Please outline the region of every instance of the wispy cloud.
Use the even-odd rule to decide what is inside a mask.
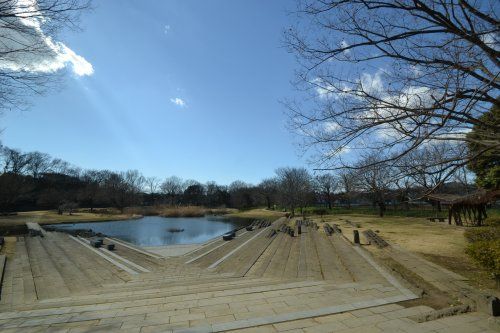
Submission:
[[[164,34],[166,35],[170,32],[171,28],[171,26],[169,25],[165,25],[164,28]]]
[[[186,105],[185,101],[178,97],[174,98],[170,98],[170,102],[171,102],[176,105],[180,107],[185,107]]]
[[[7,24],[0,27],[1,42],[0,45],[0,53],[5,54],[0,61],[0,69],[15,71],[21,71],[37,73],[49,73],[58,71],[69,66],[77,76],[93,75],[94,70],[92,64],[83,57],[77,54],[62,42],[54,41],[51,37],[46,35],[42,29],[42,24],[46,18],[40,15],[34,15],[27,17],[21,13],[26,11],[26,5],[20,2],[22,6],[19,13],[21,14],[6,18]],[[29,11],[36,14],[38,11],[37,3],[33,2]],[[10,28],[9,26],[22,26],[23,29]],[[35,48],[36,52],[32,52],[31,48]]]
[[[343,48],[344,49],[349,47],[350,45],[349,43],[344,40],[342,40],[340,44],[341,48]],[[345,55],[349,55],[351,51],[349,50],[351,49],[347,49],[343,51]]]

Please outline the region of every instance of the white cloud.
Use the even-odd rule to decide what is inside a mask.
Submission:
[[[366,92],[371,94],[372,93],[381,92],[383,89],[382,73],[383,72],[379,71],[378,72],[373,75],[372,75],[368,73],[363,73],[361,76],[360,82],[362,89]]]
[[[169,25],[165,25],[164,28],[164,34],[166,35],[170,32],[171,28],[171,26]]]
[[[348,146],[347,145],[345,146],[339,147],[328,150],[322,154],[324,155],[322,156],[330,158],[339,157],[343,155],[346,155],[350,153],[352,149]]]
[[[184,107],[186,105],[185,101],[178,97],[174,98],[170,98],[170,102],[171,102],[176,105],[182,107]]]
[[[38,73],[48,73],[55,72],[69,66],[77,76],[92,75],[94,71],[91,63],[81,56],[77,54],[63,43],[58,41],[53,40],[43,32],[42,27],[45,18],[40,15],[33,17],[33,13],[36,13],[38,8],[36,0],[26,0],[17,2],[19,10],[15,17],[7,18],[0,23],[0,53],[4,54],[0,60],[0,69]],[[31,17],[27,17],[25,12],[30,12]],[[19,27],[14,29],[11,27]]]
[[[338,123],[329,121],[323,125],[325,131],[330,134],[336,131],[340,128],[340,125]]]
[[[493,48],[494,50],[499,51],[500,49],[500,40],[499,35],[493,32],[480,36],[481,40],[489,47]]]
[[[350,46],[350,44],[344,40],[342,40],[342,42],[340,44],[341,48],[346,48]],[[351,51],[350,49],[346,49],[348,50],[344,50],[343,52],[345,55],[349,55]]]
[[[320,78],[315,78],[312,82],[315,86],[316,93],[320,99],[327,99],[332,98],[336,100],[341,97],[352,90],[344,84],[340,87],[337,87],[327,82]]]

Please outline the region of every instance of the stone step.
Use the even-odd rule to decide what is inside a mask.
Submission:
[[[322,281],[300,281],[296,282],[261,285],[239,286],[235,285],[228,289],[220,288],[216,289],[204,288],[200,291],[185,291],[167,296],[159,294],[145,299],[129,299],[118,301],[106,301],[96,304],[64,306],[60,303],[54,303],[52,307],[0,313],[0,319],[3,323],[0,327],[6,328],[18,322],[20,318],[29,319],[55,320],[53,322],[81,321],[83,316],[97,318],[105,318],[112,312],[119,316],[134,314],[147,314],[152,310],[150,306],[156,307],[181,309],[196,306],[206,306],[219,304],[226,301],[244,299],[253,300],[272,297],[280,295],[288,295],[313,292],[323,290],[327,285]]]
[[[52,239],[47,239],[48,234],[46,231],[44,240],[39,242],[45,250],[49,258],[51,258],[52,262],[62,278],[71,293],[78,292],[90,289],[95,285],[95,281],[89,278],[85,272],[86,271],[81,270],[76,261],[71,259],[57,244],[57,242]]]
[[[45,325],[56,325],[61,329],[75,325],[84,325],[90,321],[96,323],[88,331],[105,330],[106,327],[117,327],[123,329],[139,329],[155,325],[175,325],[180,331],[184,328],[186,332],[199,331],[219,331],[238,329],[351,311],[406,300],[406,296],[399,294],[397,290],[390,292],[382,286],[365,286],[356,284],[336,285],[322,281],[306,281],[279,285],[272,287],[258,287],[191,294],[164,298],[150,299],[146,302],[126,302],[57,309],[45,310],[45,312],[35,310],[14,314],[18,317],[10,317],[1,321],[0,328],[5,329],[11,328],[26,329],[33,327],[41,328]],[[163,330],[168,330],[167,326],[162,326]]]
[[[190,263],[190,265],[196,265],[203,268],[207,268],[232,251],[250,239],[262,229],[257,229],[253,231],[243,231],[241,236],[229,241],[225,241],[224,245]]]
[[[15,307],[17,311],[24,310],[40,309],[54,307],[82,305],[106,303],[111,301],[115,302],[147,299],[153,297],[155,298],[162,297],[182,295],[188,293],[211,291],[216,291],[233,289],[277,285],[284,282],[283,281],[264,279],[238,279],[234,278],[232,279],[204,280],[197,283],[192,282],[187,284],[180,283],[176,285],[165,284],[162,286],[150,286],[148,289],[146,285],[142,290],[134,290],[126,289],[119,291],[114,290],[110,292],[106,290],[101,290],[96,294],[75,295],[68,297],[57,299],[51,299],[28,305]]]
[[[387,280],[379,273],[361,256],[353,249],[353,245],[349,244],[342,235],[332,234],[334,235],[328,237],[339,260],[352,277],[355,282],[368,283],[383,283]]]
[[[56,232],[48,232],[48,238],[52,237],[59,247],[79,266],[96,282],[98,286],[106,284],[119,283],[123,283],[130,280],[130,276],[126,273],[109,264],[109,263],[80,244],[70,239],[68,235]]]
[[[37,292],[38,299],[44,299],[62,297],[68,296],[71,293],[61,274],[57,269],[53,259],[42,244],[43,240],[38,236],[25,238],[30,264],[34,279]]]
[[[9,308],[14,304],[28,304],[36,301],[37,297],[35,285],[30,265],[24,237],[19,237],[16,242],[14,249],[14,253],[10,254],[5,265],[4,279],[2,288],[2,292],[0,302],[0,306]]]

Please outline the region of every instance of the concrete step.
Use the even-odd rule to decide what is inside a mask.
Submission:
[[[122,301],[146,299],[152,297],[179,295],[186,293],[210,291],[218,291],[228,289],[246,288],[254,286],[273,285],[284,282],[280,281],[267,279],[220,279],[208,279],[178,282],[177,284],[167,283],[153,285],[134,290],[129,288],[125,288],[121,290],[108,290],[104,289],[98,290],[91,294],[87,293],[84,295],[74,295],[67,297],[42,301],[35,304],[23,305],[16,306],[16,310],[27,310],[40,308],[93,304],[97,304],[110,301]]]
[[[195,328],[219,331],[257,326],[337,313],[405,300],[405,298],[395,291],[391,293],[382,286],[369,286],[354,284],[336,285],[323,281],[301,281],[303,282],[284,283],[271,286],[263,286],[185,294],[176,296],[152,298],[146,300],[115,302],[90,305],[15,312],[0,314],[0,328],[4,329],[13,328],[24,329],[46,325],[58,325],[59,329],[71,325],[84,325],[90,321],[97,323],[93,330],[103,329],[105,325],[115,325],[123,330],[163,324],[178,324],[177,328],[185,328],[191,330]]]
[[[269,293],[279,291],[283,294],[291,294],[302,290],[305,292],[311,292],[311,288],[320,288],[326,285],[323,281],[299,281],[295,282],[270,284],[255,283],[246,285],[242,283],[240,284],[212,287],[202,286],[197,290],[185,290],[168,294],[158,294],[146,295],[149,297],[135,299],[129,295],[124,300],[108,300],[107,295],[102,295],[102,302],[82,305],[66,305],[65,302],[47,302],[37,304],[45,307],[43,308],[30,307],[30,309],[7,312],[0,313],[0,320],[12,320],[22,318],[34,318],[66,315],[60,320],[66,320],[75,314],[84,314],[88,315],[92,313],[97,318],[105,318],[104,310],[117,310],[137,308],[135,312],[140,313],[148,313],[147,305],[160,304],[162,308],[167,308],[171,306],[178,309],[195,306],[214,304],[227,300],[228,297],[235,299],[242,295],[250,295],[251,299],[271,297]],[[0,326],[1,327],[9,327],[9,325]]]

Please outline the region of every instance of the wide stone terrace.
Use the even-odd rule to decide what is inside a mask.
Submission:
[[[42,231],[42,236],[9,238],[3,251],[7,258],[3,276],[0,304],[0,332],[211,332],[230,331],[261,332],[380,332],[384,331],[403,332],[493,332],[484,315],[475,313],[419,323],[413,316],[434,310],[426,306],[405,307],[400,303],[418,298],[409,285],[395,277],[360,246],[354,245],[340,233],[328,235],[313,224],[303,225],[299,234],[295,222],[282,217],[269,226],[252,230],[239,230],[233,240],[227,241],[217,238],[184,255],[173,257],[164,257],[119,240],[106,238],[103,245],[115,243],[115,251],[92,247],[88,239],[57,232]],[[294,237],[283,231],[285,226],[294,230]]]

